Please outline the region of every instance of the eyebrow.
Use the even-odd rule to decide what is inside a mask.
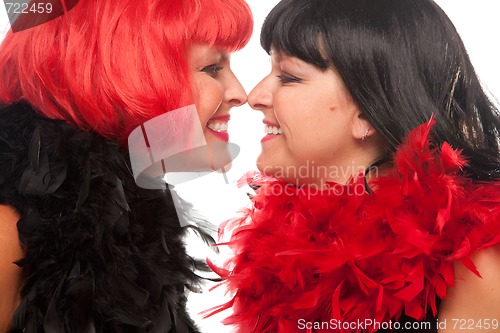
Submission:
[[[203,53],[199,59],[203,62],[211,62],[214,57],[215,57],[217,62],[219,62],[227,57],[222,51],[218,50],[210,50],[204,54]]]
[[[301,61],[297,61],[300,60],[294,57],[293,57],[284,56],[286,57],[280,57],[279,59],[280,63],[291,64],[289,65],[295,66],[301,70],[303,71],[307,69]]]

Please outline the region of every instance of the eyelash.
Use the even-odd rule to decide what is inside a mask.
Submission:
[[[212,64],[203,68],[201,71],[206,73],[212,77],[216,77],[219,71],[220,71],[224,68],[216,64]]]
[[[299,83],[303,80],[301,79],[296,77],[288,74],[279,74],[281,75],[277,75],[277,77],[282,84],[291,83]]]

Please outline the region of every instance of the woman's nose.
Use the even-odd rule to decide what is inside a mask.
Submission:
[[[225,102],[229,104],[234,107],[236,106],[240,106],[247,102],[247,95],[243,87],[232,71],[227,80],[226,84],[225,97],[224,95]]]
[[[262,111],[269,108],[272,108],[273,104],[273,95],[272,90],[270,84],[270,78],[266,77],[254,87],[248,96],[248,102],[251,108]]]

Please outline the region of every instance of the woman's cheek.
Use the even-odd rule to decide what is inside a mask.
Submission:
[[[195,102],[202,126],[206,126],[207,122],[213,115],[217,110],[221,103],[223,99],[223,92],[221,87],[219,83],[212,78],[205,75],[206,77],[198,79],[195,85],[196,89],[197,89],[195,98]]]

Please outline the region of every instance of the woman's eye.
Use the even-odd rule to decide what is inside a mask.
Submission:
[[[285,84],[288,83],[298,83],[302,81],[301,79],[289,74],[279,74],[281,75],[277,75],[277,77],[281,83]]]
[[[218,72],[222,70],[223,68],[216,64],[212,64],[212,65],[207,66],[202,69],[201,71],[206,73],[211,76],[215,78],[217,76]]]

